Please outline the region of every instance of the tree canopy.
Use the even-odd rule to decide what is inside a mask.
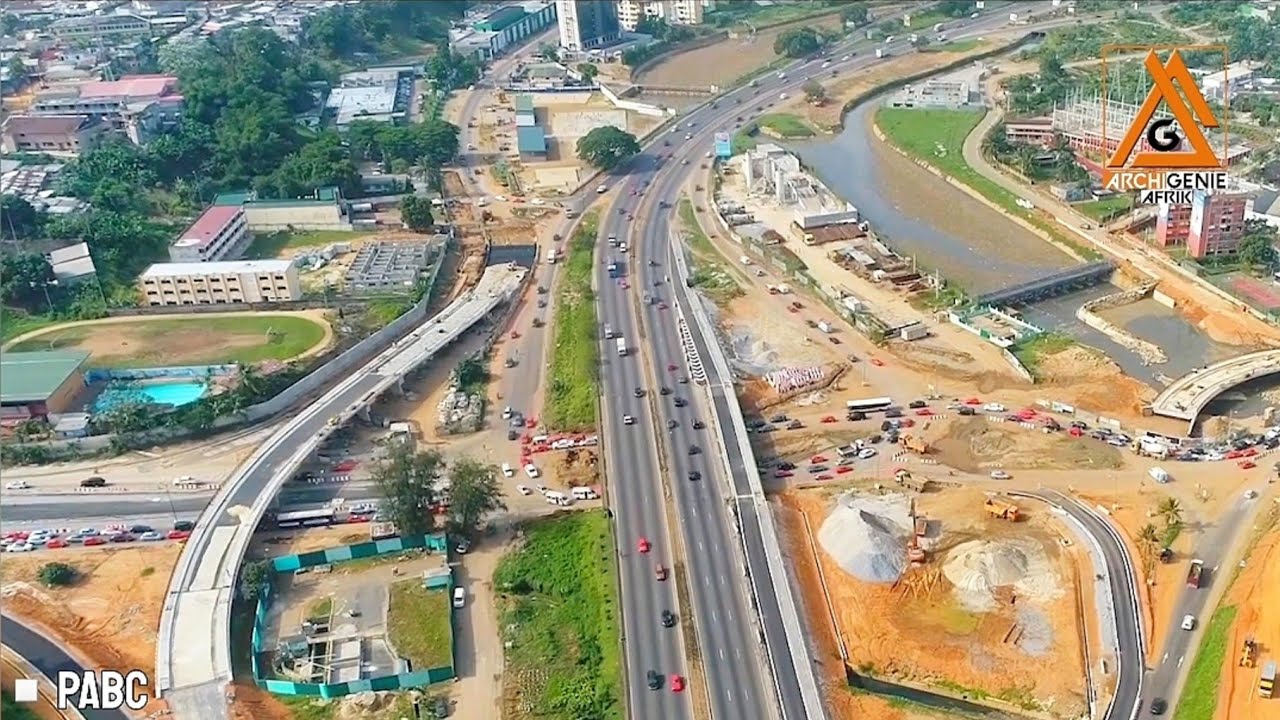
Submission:
[[[784,31],[775,38],[773,48],[776,54],[792,58],[801,58],[811,55],[819,50],[823,43],[823,39],[814,28],[806,27],[799,27]]]
[[[446,515],[449,532],[467,537],[474,537],[483,519],[489,514],[499,510],[505,510],[506,506],[502,498],[503,493],[496,466],[478,461],[468,456],[456,460],[450,472],[449,508]]]
[[[416,232],[427,232],[433,227],[434,221],[432,213],[430,199],[415,195],[407,195],[401,199],[400,204],[401,219],[408,228]]]
[[[1239,261],[1247,265],[1262,268],[1269,271],[1275,268],[1277,264],[1277,253],[1275,247],[1277,240],[1277,230],[1261,221],[1252,220],[1246,222],[1246,230],[1238,246],[1237,253]]]
[[[609,171],[640,152],[641,148],[635,136],[613,126],[606,125],[592,129],[577,141],[577,154],[580,159],[601,170]]]
[[[373,478],[381,492],[383,499],[379,510],[394,523],[403,535],[418,535],[428,533],[434,529],[434,518],[430,509],[436,502],[435,481],[443,471],[445,463],[441,454],[434,450],[418,452],[406,446],[394,446],[385,458],[374,465],[372,471]]]
[[[429,2],[401,2],[381,0],[367,0],[358,4],[340,6],[318,13],[304,21],[300,41],[304,49],[331,58],[351,59],[363,54],[376,54],[385,49],[394,54],[403,54],[396,41],[405,37],[427,42],[435,42],[447,38],[447,31],[451,21],[461,18],[467,4],[458,0],[433,0]]]

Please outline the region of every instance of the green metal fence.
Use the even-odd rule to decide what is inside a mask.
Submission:
[[[255,613],[252,631],[252,668],[255,684],[275,694],[329,699],[367,691],[394,691],[433,684],[455,678],[453,665],[407,671],[394,674],[338,683],[304,683],[268,677],[263,661],[269,650],[266,645],[269,610],[275,590],[273,574],[268,584],[260,593]],[[387,539],[274,558],[270,562],[275,573],[292,573],[296,570],[418,549],[444,554],[447,550],[447,538],[443,533]],[[425,586],[453,588],[452,574],[427,577]],[[454,656],[455,648],[450,647],[450,657]]]

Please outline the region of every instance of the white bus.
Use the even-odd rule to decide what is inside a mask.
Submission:
[[[873,412],[887,409],[893,405],[893,400],[889,397],[879,397],[857,400],[850,400],[846,402],[847,409],[851,411]]]
[[[622,356],[627,356],[627,348],[625,338],[619,336],[616,340],[617,355]]]

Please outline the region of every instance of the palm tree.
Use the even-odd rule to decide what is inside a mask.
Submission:
[[[1146,574],[1151,575],[1156,554],[1156,549],[1160,543],[1160,539],[1158,531],[1154,524],[1146,523],[1139,531],[1137,538],[1138,551]]]
[[[1183,510],[1179,501],[1172,496],[1161,499],[1157,506],[1157,514],[1164,518],[1165,525],[1168,527],[1181,524]]]

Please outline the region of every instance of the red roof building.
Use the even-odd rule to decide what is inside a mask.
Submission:
[[[237,258],[251,240],[246,217],[241,206],[214,206],[208,208],[169,247],[169,258],[176,263],[211,262]]]

